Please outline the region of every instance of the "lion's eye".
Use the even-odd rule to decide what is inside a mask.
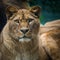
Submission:
[[[19,23],[19,22],[18,18],[17,20],[14,20],[14,22]]]
[[[28,19],[28,22],[31,22],[35,19]]]

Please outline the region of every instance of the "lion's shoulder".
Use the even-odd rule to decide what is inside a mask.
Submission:
[[[53,31],[49,31],[42,34],[40,38],[41,38],[42,44],[42,45],[46,50],[49,55],[55,60],[55,59],[59,59],[60,58],[60,54],[59,49],[60,51],[59,47],[60,47],[59,41],[60,39],[59,34],[60,36],[60,31],[58,30],[51,30]]]

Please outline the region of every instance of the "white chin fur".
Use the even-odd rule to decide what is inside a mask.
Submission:
[[[18,40],[20,41],[18,42],[28,42],[32,40],[28,38],[22,38]]]

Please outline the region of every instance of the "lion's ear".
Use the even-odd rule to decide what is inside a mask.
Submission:
[[[16,13],[18,9],[16,7],[12,6],[8,6],[6,10],[6,15],[8,20],[14,13]]]
[[[37,6],[33,6],[30,10],[31,12],[35,14],[35,15],[39,17],[41,11],[41,7]]]

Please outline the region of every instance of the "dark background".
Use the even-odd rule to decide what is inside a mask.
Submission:
[[[45,24],[46,22],[58,19],[60,19],[60,0],[32,0],[30,3],[31,6],[36,5],[37,5],[41,6],[42,10],[42,11],[40,19],[42,24]]]
[[[40,20],[42,24],[45,24],[46,22],[58,19],[60,19],[60,0],[33,0],[29,2],[30,6],[34,6],[37,5],[41,6],[42,10],[41,8],[41,13]],[[5,9],[4,5],[1,0],[0,1],[0,32],[6,23],[6,19],[7,21],[5,13]]]
[[[0,33],[6,23],[6,19],[7,21],[5,13],[5,8],[2,2],[2,0],[0,0]]]

